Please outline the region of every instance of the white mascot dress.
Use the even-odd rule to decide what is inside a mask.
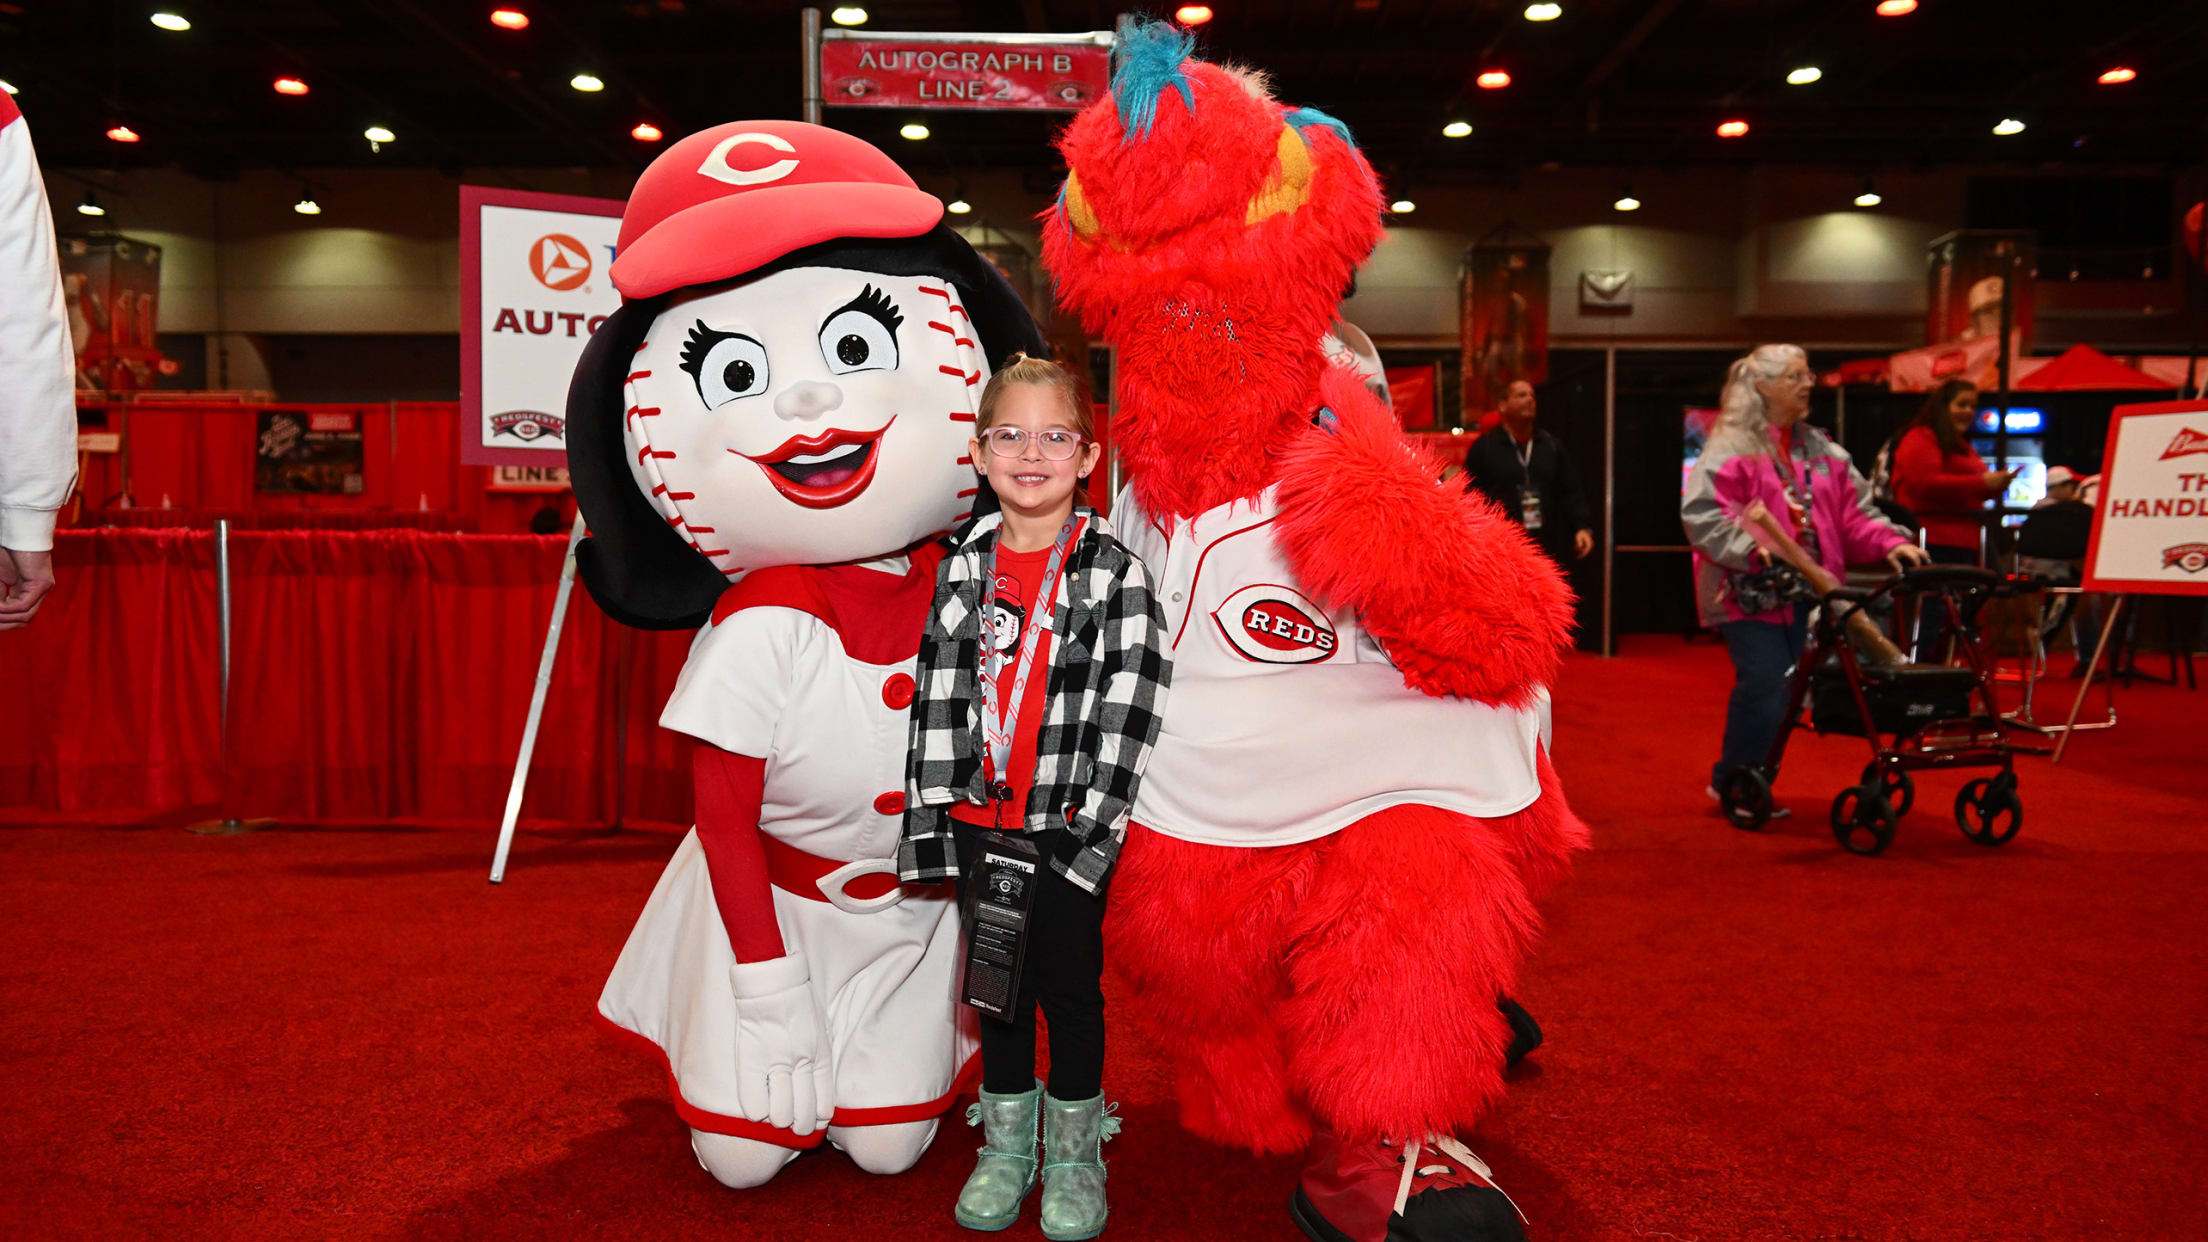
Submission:
[[[1043,347],[1032,319],[1002,278],[941,222],[943,207],[878,150],[850,135],[795,122],[727,123],[679,140],[644,172],[626,208],[611,276],[625,302],[593,338],[570,391],[571,474],[592,535],[578,550],[579,573],[609,615],[642,628],[701,627],[660,723],[696,739],[697,825],[677,849],[623,949],[599,1002],[600,1017],[660,1055],[701,1164],[725,1185],[756,1186],[824,1139],[873,1173],[909,1169],[976,1068],[972,1019],[955,1000],[960,928],[949,886],[900,886],[895,878],[912,673],[945,533],[969,515],[978,497],[966,448],[981,387],[996,360]]]

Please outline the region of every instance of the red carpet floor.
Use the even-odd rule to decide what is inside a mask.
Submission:
[[[1962,774],[1929,777],[1889,854],[1868,860],[1840,853],[1825,826],[1825,804],[1864,762],[1859,741],[1801,738],[1778,790],[1795,815],[1761,836],[1727,828],[1701,796],[1729,673],[1715,648],[1640,638],[1621,659],[1577,658],[1559,689],[1557,764],[1599,844],[1550,905],[1550,936],[1520,992],[1551,1040],[1519,1073],[1510,1102],[1473,1139],[1545,1239],[2196,1239],[2208,1237],[2203,1069],[2208,1063],[2208,857],[2208,695],[2142,687],[2121,698],[2122,728],[2082,737],[2062,768],[2023,761],[2024,833],[1998,851],[1965,842],[1946,813]],[[603,977],[675,837],[653,832],[528,834],[502,888],[484,884],[491,832],[285,829],[219,839],[168,829],[0,830],[0,892],[15,944],[0,972],[0,1232],[11,1238],[958,1238],[948,1210],[975,1143],[961,1126],[906,1177],[873,1179],[833,1154],[807,1155],[761,1192],[724,1192],[697,1169],[653,1067],[595,1033],[587,1019]],[[1291,1167],[1208,1146],[1177,1130],[1157,1051],[1119,1010],[1107,1084],[1126,1100],[1127,1131],[1112,1147],[1113,1239],[1272,1239],[1293,1236],[1282,1211]],[[1032,1214],[1006,1238],[1037,1238]]]

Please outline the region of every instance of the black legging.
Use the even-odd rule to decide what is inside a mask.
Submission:
[[[1054,1098],[1069,1101],[1089,1100],[1100,1093],[1105,1043],[1104,1000],[1101,985],[1105,897],[1086,893],[1045,863],[1040,866],[1019,990],[1011,1016],[1003,1020],[984,1014],[979,1021],[984,1088],[998,1094],[1020,1094],[1033,1088],[1037,1041],[1035,1013],[1038,1003],[1049,1026],[1050,1068],[1047,1088]],[[953,821],[960,864],[960,899],[965,897],[965,879],[978,852],[980,831]]]

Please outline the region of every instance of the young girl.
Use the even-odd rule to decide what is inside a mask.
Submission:
[[[1048,1239],[1094,1238],[1107,1218],[1100,1142],[1119,1128],[1100,1092],[1105,1038],[1101,978],[1105,890],[1153,742],[1169,674],[1161,614],[1142,564],[1116,539],[1104,519],[1074,499],[1098,459],[1087,393],[1075,375],[1050,362],[1018,355],[985,386],[970,457],[1002,505],[958,531],[939,571],[935,600],[920,650],[900,873],[907,882],[959,877],[963,905],[973,908],[968,880],[982,852],[1033,850],[1033,881],[1021,967],[1005,1018],[982,1017],[983,1085],[969,1120],[982,1124],[986,1142],[954,1212],[966,1228],[995,1231],[1009,1226],[1041,1174],[1041,1228]],[[1051,1061],[1047,1093],[1034,1078],[1037,1004],[1049,1022]],[[1037,1159],[1037,1114],[1042,1118],[1042,1160]]]

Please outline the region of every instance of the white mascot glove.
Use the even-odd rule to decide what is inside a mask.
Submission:
[[[748,1120],[763,1122],[804,1135],[825,1128],[834,1114],[832,1055],[825,1023],[811,991],[806,961],[793,955],[756,962],[736,962],[730,970],[736,1015],[736,1059],[739,1107]]]

